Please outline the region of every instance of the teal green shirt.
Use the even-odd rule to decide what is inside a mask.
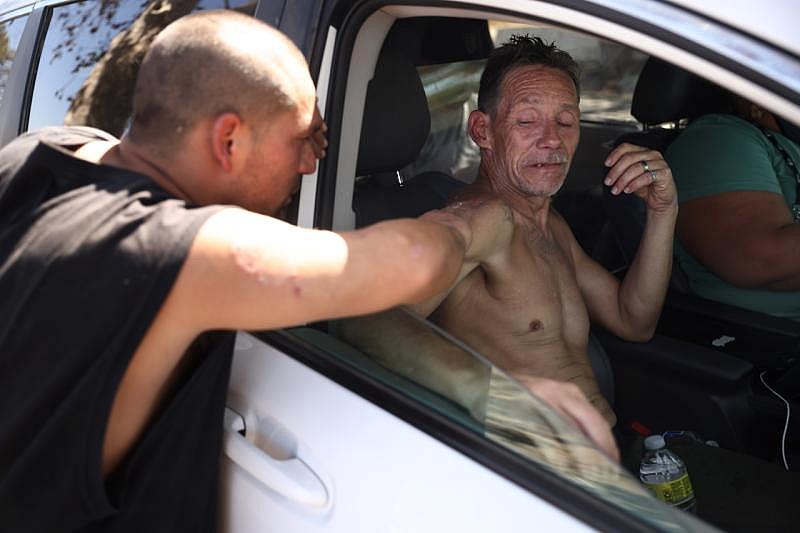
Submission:
[[[782,195],[790,209],[795,200],[797,188],[795,177],[779,152],[757,127],[736,116],[716,114],[702,117],[691,124],[668,148],[665,157],[671,167],[676,184],[680,203],[698,198],[731,191],[766,191]],[[693,258],[675,238],[675,251],[679,264],[688,276],[691,289],[701,297],[777,316],[800,320],[800,291],[775,291],[742,289],[721,280]],[[800,165],[800,147],[779,133],[774,135],[796,163]]]

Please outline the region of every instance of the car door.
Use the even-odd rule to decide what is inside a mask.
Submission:
[[[586,526],[602,530],[700,530],[706,527],[683,515],[667,513],[650,499],[639,500],[634,489],[622,495],[607,490],[607,484],[582,471],[570,473],[559,461],[541,460],[491,439],[480,429],[480,422],[456,412],[438,396],[395,372],[364,362],[373,360],[364,350],[337,336],[331,324],[315,324],[310,327],[241,337],[232,381],[228,431],[245,433],[236,439],[263,443],[250,451],[264,464],[273,460],[294,461],[295,484],[271,473],[277,465],[249,472],[248,461],[225,446],[222,525],[229,530],[350,530],[529,529],[531,517],[546,530],[568,530]],[[386,2],[325,2],[312,43],[306,48],[318,85],[319,100],[330,129],[331,147],[317,174],[304,178],[296,220],[303,225],[337,229],[354,228],[353,192],[360,177],[357,165],[368,81],[372,77],[384,37],[396,19],[441,16],[518,21],[549,21],[596,34],[720,77],[740,89],[759,95],[797,119],[798,112],[777,92],[770,92],[758,83],[760,74],[741,67],[726,70],[712,61],[753,43],[726,28],[659,2],[626,2],[622,5],[599,1],[569,9],[558,2],[469,2],[405,3],[394,6]],[[533,419],[548,410],[534,400]],[[468,357],[485,360],[451,340]],[[578,438],[563,427],[567,442]],[[265,432],[284,444],[275,446]]]
[[[520,530],[532,527],[562,531],[592,528],[614,531],[703,529],[687,516],[676,514],[644,493],[636,481],[587,442],[527,392],[520,390],[519,415],[533,431],[535,454],[488,435],[481,421],[404,373],[380,363],[380,358],[338,334],[335,322],[271,332],[239,333],[230,388],[222,469],[220,529],[227,531],[358,531]],[[375,7],[350,12],[351,4],[327,2],[313,43],[305,42],[317,80],[319,103],[330,128],[330,153],[315,175],[304,177],[296,208],[299,225],[348,229],[353,227],[352,197],[360,128],[367,88],[383,37],[396,16]],[[440,337],[466,361],[478,361],[491,371],[489,362],[423,320],[416,326]],[[397,309],[382,321],[397,323]]]
[[[243,332],[237,337],[222,465],[221,527],[222,531],[457,531],[517,530],[521,524],[538,524],[548,530],[589,530],[584,524],[385,409],[391,393],[376,383],[366,384],[367,378],[341,360],[336,369],[330,360],[337,348],[343,360],[349,348],[315,329],[302,329],[257,337]],[[408,405],[407,416],[427,416]],[[374,398],[384,396],[376,405]]]
[[[534,527],[549,531],[607,530],[611,531],[702,530],[703,526],[657,501],[630,476],[524,389],[505,413],[520,423],[505,426],[506,432],[490,433],[482,420],[441,393],[422,386],[418,377],[402,371],[359,340],[386,326],[388,334],[398,324],[424,334],[439,336],[449,360],[476,361],[493,371],[489,362],[423,319],[398,308],[372,317],[344,320],[271,332],[238,334],[229,394],[222,462],[220,530],[227,531],[519,531]],[[508,438],[508,433],[525,426],[525,438]],[[451,385],[468,387],[456,378]]]

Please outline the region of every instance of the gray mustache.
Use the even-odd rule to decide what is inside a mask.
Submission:
[[[524,160],[524,164],[529,166],[540,164],[562,164],[568,162],[568,157],[566,153],[555,152],[544,156],[538,157],[534,159],[528,159]]]

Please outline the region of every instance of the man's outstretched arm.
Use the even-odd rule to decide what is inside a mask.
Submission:
[[[445,226],[413,219],[385,222],[360,231],[337,233],[298,228],[275,219],[239,209],[231,208],[220,211],[205,222],[196,235],[184,264],[171,290],[132,358],[118,389],[109,418],[103,449],[103,472],[108,473],[118,464],[136,440],[169,389],[167,385],[190,343],[203,331],[218,329],[271,329],[324,319],[368,313],[400,304],[417,302],[441,291],[450,284],[461,266],[465,245],[464,237]]]
[[[659,152],[628,144],[622,144],[610,153],[605,164],[610,167],[605,183],[612,188],[612,194],[635,194],[643,199],[647,206],[647,220],[641,243],[622,283],[585,253],[570,234],[572,254],[575,261],[578,281],[592,319],[620,337],[635,341],[649,340],[654,333],[666,294],[671,273],[674,230],[678,209],[676,190],[670,169]]]
[[[324,319],[370,313],[396,305],[416,303],[448,287],[461,267],[465,248],[464,236],[448,227],[420,220],[406,219],[382,222],[361,230],[338,233],[300,228],[274,219],[238,209],[227,209],[210,218],[199,231],[172,292],[182,300],[187,319],[193,321],[202,329],[228,328],[235,329],[272,329]]]

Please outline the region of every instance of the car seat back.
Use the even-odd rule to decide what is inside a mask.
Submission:
[[[442,207],[450,196],[464,183],[443,172],[429,171],[414,175],[403,175],[401,170],[417,158],[430,132],[431,119],[426,95],[417,69],[417,65],[478,59],[487,55],[493,46],[486,21],[426,17],[398,20],[390,29],[379,56],[374,75],[368,85],[357,166],[357,176],[353,203],[358,228],[389,218],[416,217],[430,210]]]

